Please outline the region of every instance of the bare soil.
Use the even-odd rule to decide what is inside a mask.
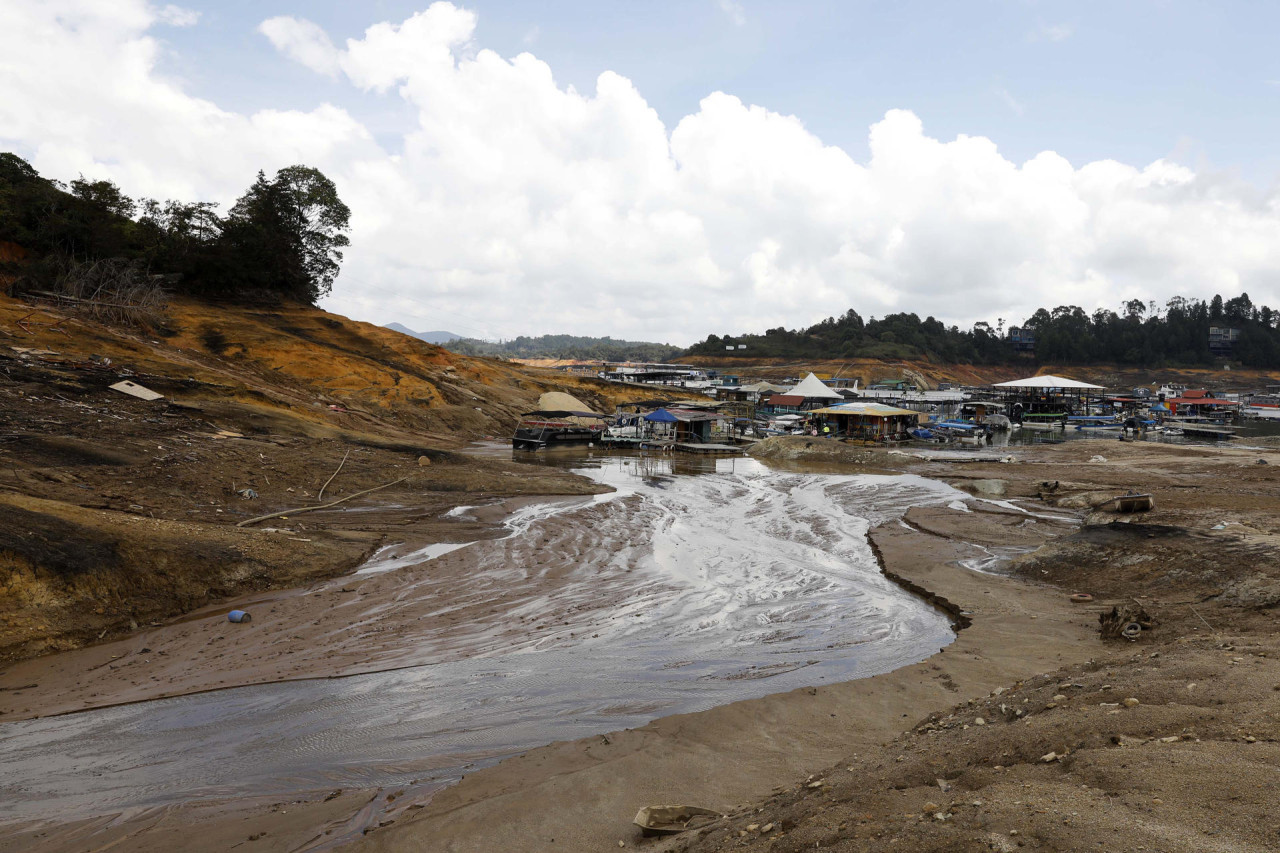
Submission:
[[[964,625],[955,643],[921,663],[866,680],[813,687],[651,723],[639,729],[539,749],[471,775],[426,801],[394,791],[319,791],[282,803],[270,799],[190,804],[67,824],[4,828],[0,850],[295,850],[336,840],[374,850],[811,850],[1271,850],[1279,847],[1280,672],[1275,630],[1280,591],[1280,454],[1276,450],[1085,441],[942,461],[794,438],[761,443],[758,454],[773,464],[904,471],[942,479],[992,501],[975,511],[912,509],[905,521],[872,531],[886,571],[929,595]],[[499,518],[445,519],[452,506],[595,490],[561,471],[456,454],[465,441],[501,433],[541,391],[561,387],[605,409],[610,390],[582,380],[453,356],[426,344],[311,310],[215,312],[184,302],[163,334],[106,330],[46,312],[20,327],[28,307],[0,299],[0,434],[0,709],[7,720],[240,683],[394,664],[395,637],[349,636],[330,644],[304,632],[260,636],[276,645],[196,654],[209,643],[199,616],[245,594],[300,628],[314,608],[384,594],[376,575],[301,605],[288,590],[343,575],[383,542],[451,542],[497,535]],[[705,805],[727,815],[708,828],[665,839],[643,839],[630,821],[638,807],[666,802]],[[1098,616],[1121,606],[1141,607],[1154,622],[1135,642],[1102,640]],[[342,465],[323,493],[332,500],[392,482],[392,487],[329,510],[236,527],[251,516],[318,504],[320,488]],[[1155,495],[1155,510],[1132,516],[1110,512],[1103,501],[1131,489]],[[105,389],[126,373],[166,398],[146,403]],[[987,574],[970,568],[993,546],[1025,552]],[[465,607],[451,630],[465,630]]]

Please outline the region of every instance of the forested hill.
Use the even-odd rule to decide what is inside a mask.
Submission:
[[[545,335],[537,337],[522,336],[502,343],[493,343],[468,337],[441,344],[448,349],[462,355],[513,358],[579,359],[586,361],[626,361],[661,362],[670,360],[682,352],[680,348],[667,344],[616,340],[606,336],[601,338],[564,335]]]
[[[981,321],[968,329],[948,326],[930,316],[922,320],[915,313],[900,313],[865,321],[853,310],[801,330],[770,329],[761,334],[713,336],[683,352],[682,356],[726,357],[731,345],[735,356],[758,358],[812,359],[859,358],[928,359],[944,363],[1005,364],[1030,358],[1044,363],[1107,364],[1149,366],[1206,365],[1228,361],[1255,368],[1280,368],[1280,312],[1266,306],[1254,305],[1246,293],[1225,301],[1218,295],[1208,302],[1174,296],[1163,307],[1135,300],[1124,304],[1119,312],[1101,309],[1089,314],[1076,305],[1038,310],[1020,326],[1034,333],[1034,350],[1015,351],[1002,319],[995,325]],[[1234,340],[1215,351],[1210,349],[1210,329],[1234,329]]]

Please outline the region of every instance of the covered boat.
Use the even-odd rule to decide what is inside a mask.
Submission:
[[[590,411],[586,405],[572,396],[562,392],[548,392],[540,396],[538,410],[522,414],[512,439],[513,448],[519,450],[535,450],[598,443],[605,429],[608,418],[603,415]]]

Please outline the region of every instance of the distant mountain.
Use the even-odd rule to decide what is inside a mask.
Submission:
[[[398,323],[393,322],[385,325],[386,328],[438,345],[463,338],[463,336],[447,331],[439,331],[417,332]]]

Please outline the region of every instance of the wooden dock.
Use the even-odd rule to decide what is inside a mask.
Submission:
[[[1185,436],[1190,436],[1215,439],[1229,439],[1237,437],[1235,430],[1223,427],[1191,423],[1181,423],[1177,425]]]
[[[722,444],[706,443],[676,443],[674,449],[678,452],[701,454],[724,455],[742,455],[743,447]]]

